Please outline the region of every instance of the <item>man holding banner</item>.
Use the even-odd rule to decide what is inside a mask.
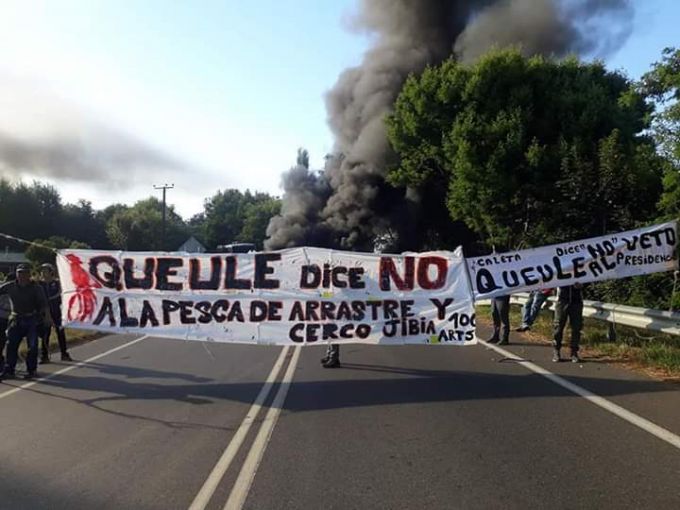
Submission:
[[[572,345],[572,361],[578,362],[578,344],[580,340],[583,304],[580,287],[584,284],[678,269],[677,247],[678,243],[677,222],[673,221],[623,232],[610,234],[601,237],[565,242],[547,246],[487,255],[466,259],[475,300],[492,299],[510,294],[554,287],[562,287],[559,311],[557,309],[553,336],[555,349],[561,348],[562,331],[568,319],[573,330]],[[555,362],[560,360],[559,352],[555,352]]]
[[[509,320],[510,302],[510,295],[496,296],[492,300],[492,314],[494,329],[493,335],[488,341],[488,343],[496,343],[499,345],[508,345],[509,341],[510,319]]]
[[[48,302],[49,313],[52,321],[52,325],[44,324],[40,329],[40,335],[42,342],[42,348],[41,363],[49,363],[49,341],[51,334],[52,327],[54,327],[56,333],[61,354],[61,361],[73,361],[67,349],[65,331],[62,323],[61,306],[62,302],[61,295],[61,287],[59,281],[55,279],[56,268],[51,263],[46,263],[41,266],[42,280],[39,282],[44,292]]]
[[[562,345],[563,331],[568,319],[571,332],[571,340],[570,344],[571,354],[571,362],[576,363],[581,362],[578,354],[579,348],[581,331],[583,323],[583,309],[582,286],[579,282],[573,285],[560,287],[558,291],[558,298],[555,309],[553,342],[554,350],[552,362],[561,362],[561,356],[560,352]]]
[[[27,370],[26,379],[31,379],[36,376],[38,349],[38,329],[43,320],[50,322],[47,302],[42,288],[31,279],[30,267],[21,263],[16,270],[16,281],[3,284],[0,288],[0,294],[8,295],[11,305],[11,311],[7,333],[8,341],[6,366],[2,376],[6,378],[14,378],[18,355],[18,347],[25,336],[28,346],[28,351],[26,360]]]

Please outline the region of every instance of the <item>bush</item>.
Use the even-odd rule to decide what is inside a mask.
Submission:
[[[594,300],[639,307],[663,310],[680,310],[680,286],[676,285],[676,277],[674,272],[664,272],[596,283],[588,286],[586,298]]]

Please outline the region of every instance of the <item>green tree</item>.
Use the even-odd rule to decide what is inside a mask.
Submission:
[[[651,130],[660,152],[664,159],[663,192],[658,204],[658,221],[680,218],[680,102],[680,49],[666,48],[662,53],[662,59],[652,65],[650,71],[643,75],[638,86],[638,91],[645,96],[653,108]],[[590,292],[593,298],[605,301],[659,309],[680,309],[680,289],[672,272],[666,272],[604,282],[591,287]]]
[[[201,243],[206,244],[205,227],[205,213],[201,212],[192,216],[187,223],[190,235],[196,237]]]
[[[470,66],[451,60],[408,79],[396,102],[394,112],[387,119],[388,137],[399,158],[387,177],[394,184],[419,189],[424,203],[444,201],[452,220],[462,221],[488,244],[503,249],[560,241],[624,229],[653,217],[661,186],[662,163],[650,138],[644,135],[650,111],[642,95],[634,90],[630,81],[619,73],[607,71],[601,63],[585,64],[574,58],[558,61],[539,57],[525,58],[516,50],[493,51]]]
[[[95,248],[103,249],[109,247],[108,240],[106,234],[106,221],[92,206],[92,202],[81,199],[75,204],[65,204],[63,208],[59,225],[58,234],[64,236],[72,238]]]
[[[243,226],[244,206],[246,201],[250,199],[251,195],[248,190],[245,195],[238,190],[234,189],[228,189],[224,191],[219,191],[204,202],[204,237],[209,249],[214,249],[217,245],[246,240],[239,239],[241,230]]]
[[[153,197],[139,201],[132,207],[115,207],[106,225],[106,232],[109,240],[114,248],[129,250],[161,250],[162,215],[160,199]],[[183,220],[174,210],[174,206],[168,206],[166,210],[166,244],[171,249],[175,249],[185,241],[188,235],[188,229]]]
[[[652,126],[654,135],[659,144],[660,150],[667,160],[664,178],[664,192],[659,204],[659,208],[662,215],[667,218],[680,218],[680,49],[667,48],[663,50],[661,61],[654,63],[650,71],[641,78],[640,91],[647,96],[655,107]]]
[[[4,179],[0,179],[0,231],[15,236],[30,240],[38,238],[46,238],[58,232],[59,222],[63,208],[60,195],[54,187],[35,181],[29,185],[21,182],[13,184]]]
[[[34,240],[34,244],[29,245],[24,254],[34,267],[44,263],[50,263],[54,264],[56,257],[55,250],[68,248],[77,249],[89,249],[90,246],[79,241],[75,241],[59,236],[53,236],[46,240],[38,239]]]
[[[280,212],[280,200],[265,193],[251,193],[248,189],[244,192],[234,189],[228,189],[224,191],[218,191],[212,198],[205,200],[203,216],[195,218],[195,222],[202,224],[202,237],[209,249],[214,249],[217,245],[235,242],[254,242],[260,249],[266,236],[266,229],[269,219]]]
[[[248,242],[254,243],[259,250],[263,249],[263,245],[266,238],[266,233],[267,227],[271,218],[279,214],[281,210],[281,203],[280,199],[266,196],[246,205],[244,209],[244,217],[243,226],[240,234],[240,238]]]

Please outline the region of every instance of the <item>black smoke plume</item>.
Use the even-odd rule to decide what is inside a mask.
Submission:
[[[631,31],[633,9],[627,0],[364,0],[354,21],[356,27],[376,35],[374,44],[365,54],[361,65],[343,71],[326,98],[329,125],[335,137],[334,155],[328,156],[324,172],[312,172],[300,167],[293,168],[283,179],[284,192],[282,214],[270,221],[267,248],[274,249],[305,244],[371,250],[377,240],[390,250],[417,249],[417,222],[420,209],[419,198],[412,191],[390,187],[385,181],[386,170],[395,157],[387,142],[384,120],[408,75],[422,71],[428,65],[438,64],[453,54],[463,62],[472,61],[493,47],[520,46],[525,54],[545,54],[559,57],[569,53],[604,55],[622,44]]]
[[[0,132],[0,166],[3,176],[19,177],[26,173],[36,176],[80,181],[106,183],[121,188],[131,186],[140,175],[171,171],[179,172],[183,167],[179,162],[125,134],[106,128],[97,128],[90,124],[86,136],[64,136],[46,140],[23,139]]]

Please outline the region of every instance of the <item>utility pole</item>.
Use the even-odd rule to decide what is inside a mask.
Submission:
[[[166,189],[174,189],[174,184],[167,185],[167,183],[163,185],[154,185],[154,189],[158,190],[162,190],[162,230],[161,247],[161,251],[166,249],[165,235],[166,237]]]

